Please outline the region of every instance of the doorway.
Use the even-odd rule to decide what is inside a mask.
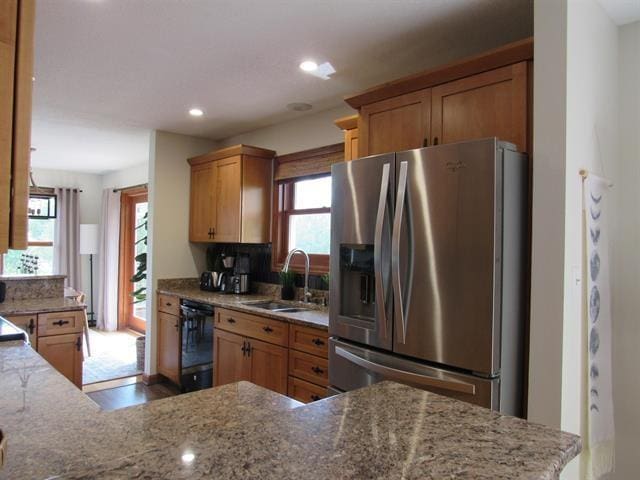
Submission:
[[[123,190],[121,194],[120,243],[119,289],[118,330],[125,330],[129,329],[141,334],[145,334],[147,317],[146,306],[146,268],[148,203],[147,186]]]

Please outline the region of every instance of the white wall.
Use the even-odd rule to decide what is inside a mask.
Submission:
[[[39,186],[48,187],[57,187],[78,188],[82,190],[79,199],[79,215],[81,224],[98,224],[100,220],[102,179],[101,175],[68,171],[33,168],[33,175],[35,183]],[[90,281],[90,267],[88,255],[81,255],[81,284],[74,287],[86,293],[87,297],[86,302],[91,302]],[[94,281],[97,274],[97,263],[94,255]],[[97,299],[97,285],[94,284],[94,293]]]
[[[587,335],[586,320],[583,316],[583,301],[581,279],[586,278],[583,274],[583,257],[582,179],[578,173],[581,168],[602,176],[614,178],[617,172],[618,133],[617,129],[618,111],[617,95],[618,85],[618,36],[617,27],[596,0],[570,0],[568,4],[567,69],[567,142],[565,222],[563,362],[562,417],[561,427],[565,430],[587,436],[585,420],[587,413],[585,401],[587,351],[586,342]],[[575,461],[567,471],[567,478],[578,478],[579,461]],[[612,208],[609,220],[616,225],[618,212]]]
[[[145,374],[156,374],[157,340],[156,296],[157,279],[193,277],[197,277],[205,266],[205,246],[190,243],[188,237],[189,217],[190,168],[187,158],[214,150],[217,146],[216,141],[159,131],[154,131],[151,136],[149,171],[149,187],[148,270],[147,274],[148,284],[147,291],[153,293],[147,297],[147,311],[152,313],[146,329],[148,351],[145,360]]]
[[[291,153],[342,142],[344,138],[343,132],[332,122],[337,119],[357,112],[345,104],[337,108],[303,116],[298,119],[274,125],[225,139],[220,142],[220,146],[228,146],[242,143],[274,150],[280,155]]]
[[[622,480],[637,478],[640,467],[638,448],[640,441],[640,377],[638,373],[640,362],[640,322],[638,318],[640,310],[640,297],[638,290],[640,283],[640,256],[637,249],[640,244],[640,221],[637,212],[640,207],[640,112],[640,21],[619,28],[619,54],[618,58],[619,74],[619,167],[613,190],[617,209],[620,214],[614,233],[613,264],[614,268],[613,317],[613,369],[616,440],[616,470],[612,478]]]
[[[149,165],[147,161],[143,163],[126,168],[108,173],[103,175],[102,180],[103,188],[123,188],[143,184],[148,182],[149,174]]]

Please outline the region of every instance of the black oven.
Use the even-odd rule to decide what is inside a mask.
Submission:
[[[214,311],[213,306],[187,300],[181,300],[181,332],[180,336],[181,350],[180,354],[181,364],[180,386],[183,392],[188,392],[211,387],[213,378],[213,345]]]

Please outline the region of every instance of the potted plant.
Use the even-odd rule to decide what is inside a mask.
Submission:
[[[293,300],[295,297],[295,273],[291,271],[282,271],[279,273],[281,285],[281,298],[284,300]]]

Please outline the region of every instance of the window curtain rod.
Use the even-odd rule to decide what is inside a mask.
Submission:
[[[54,193],[55,189],[54,187],[32,186],[30,186],[30,193],[32,193],[39,194],[37,193],[49,194]],[[59,188],[67,188],[70,190],[76,191],[83,194],[83,190],[79,188],[75,187],[56,187]]]
[[[148,187],[148,183],[141,183],[143,184],[138,184],[136,185],[118,188],[114,188],[113,191],[113,192],[124,191],[137,188],[142,188],[142,187],[146,188]]]

